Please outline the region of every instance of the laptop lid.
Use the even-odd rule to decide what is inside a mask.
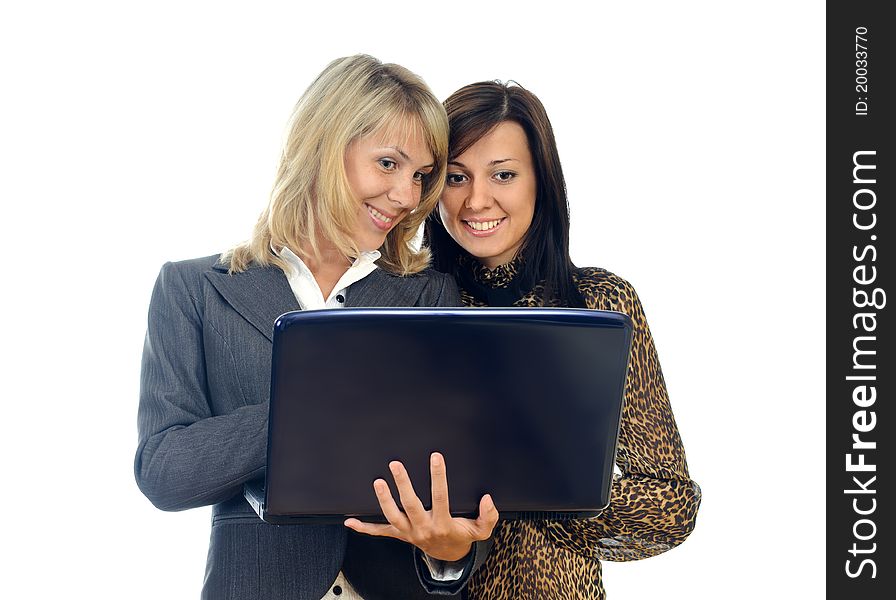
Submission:
[[[476,515],[480,497],[490,492],[503,518],[558,518],[594,516],[608,504],[632,331],[630,319],[622,313],[572,309],[482,309],[350,308],[286,313],[276,321],[274,335],[267,472],[264,489],[247,489],[247,498],[267,522],[340,521],[347,516],[383,520],[371,483],[378,477],[387,480],[398,498],[387,464],[398,459],[406,466],[421,502],[430,507],[429,454],[438,450],[445,456],[452,515]]]

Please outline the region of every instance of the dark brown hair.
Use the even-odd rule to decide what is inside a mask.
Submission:
[[[518,275],[525,281],[544,284],[542,303],[548,304],[554,301],[563,306],[584,307],[584,301],[573,282],[572,274],[575,267],[569,256],[569,211],[565,184],[552,127],[542,103],[533,93],[513,82],[490,81],[470,84],[453,93],[444,103],[449,119],[449,162],[455,159],[502,122],[511,121],[518,123],[525,131],[537,179],[535,209],[532,222],[524,237],[520,252],[523,256],[523,271]],[[459,254],[466,253],[449,235],[439,219],[438,211],[434,211],[426,221],[425,239],[431,248],[434,269],[453,274],[457,267]]]

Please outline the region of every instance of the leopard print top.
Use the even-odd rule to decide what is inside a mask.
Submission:
[[[466,597],[471,600],[536,600],[605,599],[600,560],[624,561],[642,559],[664,552],[683,542],[694,528],[701,495],[700,487],[689,478],[684,449],[674,419],[657,355],[641,304],[633,287],[625,280],[603,269],[583,268],[574,272],[574,280],[588,308],[623,312],[632,318],[634,329],[616,461],[621,474],[615,476],[609,505],[600,516],[591,519],[568,521],[501,521],[495,529],[493,549],[482,566],[472,577],[466,589]],[[479,283],[492,286],[508,286],[516,274],[518,263],[509,263],[492,271],[474,264],[473,273]],[[541,285],[514,302],[514,306],[540,306]],[[485,306],[466,290],[461,289],[462,299],[467,306]]]

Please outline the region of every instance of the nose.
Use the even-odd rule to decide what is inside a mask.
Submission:
[[[478,212],[486,209],[492,206],[494,202],[493,196],[487,182],[478,178],[473,180],[469,194],[465,200],[465,207],[473,211]]]
[[[419,205],[421,193],[421,187],[412,177],[407,179],[403,178],[397,181],[388,194],[389,200],[397,206],[408,211],[412,211]]]

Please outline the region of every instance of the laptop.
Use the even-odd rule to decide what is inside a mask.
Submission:
[[[384,522],[371,482],[383,477],[400,500],[387,466],[392,459],[402,461],[424,506],[431,508],[429,455],[436,450],[445,456],[452,515],[475,517],[481,496],[490,493],[503,519],[562,519],[595,516],[608,505],[632,332],[631,318],[618,312],[557,308],[374,308],[347,308],[286,313],[276,320],[274,332],[266,478],[246,485],[244,495],[262,519],[269,523],[338,522],[349,516]]]

